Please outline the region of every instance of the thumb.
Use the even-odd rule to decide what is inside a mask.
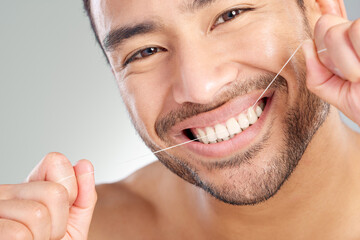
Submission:
[[[341,98],[344,90],[344,86],[346,83],[346,81],[335,75],[324,66],[320,61],[317,54],[315,45],[312,40],[306,40],[302,46],[305,57],[307,73],[306,82],[308,89],[327,102],[341,110],[342,110],[340,105],[342,101]]]
[[[87,239],[87,235],[89,230],[90,225],[97,198],[95,187],[94,171],[93,166],[90,161],[86,160],[80,160],[74,167],[76,177],[78,185],[78,195],[73,205],[71,206],[68,224],[68,233],[71,237],[71,239]]]
[[[96,203],[97,197],[95,189],[94,168],[90,161],[86,160],[81,160],[74,166],[75,174],[77,179],[78,185],[78,194],[77,198],[74,203],[73,206],[84,209],[91,207],[94,207],[95,203]]]

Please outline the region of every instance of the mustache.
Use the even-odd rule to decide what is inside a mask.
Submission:
[[[270,83],[274,78],[276,74],[265,74],[243,81],[236,81],[225,89],[217,96],[215,98],[213,102],[208,104],[201,104],[188,102],[184,103],[177,109],[171,111],[165,115],[158,118],[155,123],[155,130],[160,139],[166,142],[166,135],[169,130],[175,125],[187,119],[202,113],[210,111],[222,106],[229,101],[236,97],[244,95],[257,90],[264,90]],[[282,76],[278,76],[276,80],[272,85],[269,90],[274,89],[287,91],[287,82]]]

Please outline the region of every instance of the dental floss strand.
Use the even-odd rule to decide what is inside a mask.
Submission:
[[[325,48],[323,49],[318,51],[317,53],[319,54],[324,52],[327,51],[327,48]]]
[[[270,87],[275,81],[281,73],[283,70],[292,59],[301,47],[302,46],[304,42],[302,42],[296,49],[287,61],[276,75],[267,87],[256,101],[253,105],[252,108],[254,109],[255,106],[258,102],[264,95],[269,89]]]
[[[57,183],[61,183],[69,179],[77,177],[75,176],[76,175],[71,175],[67,177],[65,177],[55,182]],[[83,174],[79,176],[78,176],[79,178],[85,176],[90,175],[96,173],[93,171],[91,172],[90,172]]]
[[[297,48],[288,60],[284,65],[279,72],[270,83],[261,95],[257,100],[252,107],[253,109],[258,102],[268,90],[273,83],[277,78],[283,70],[292,59],[295,55],[299,49],[300,49],[304,42],[302,42]],[[325,49],[322,49],[316,52],[319,54],[327,51],[327,48],[323,48]]]
[[[177,147],[185,145],[192,142],[197,141],[210,136],[212,136],[215,134],[211,134],[191,140],[166,148],[155,151],[149,154],[146,154],[142,156],[140,156],[130,160],[121,162],[120,164],[124,164],[128,162],[133,162],[131,161],[138,160],[144,158],[153,154],[156,154],[165,151],[170,150]],[[254,108],[259,101],[269,89],[270,87],[275,81],[284,69],[293,58],[298,51],[300,49],[304,42],[302,42],[296,49],[277,74],[276,75],[263,92],[253,105],[252,107],[254,110]],[[328,50],[325,48],[316,52],[318,53],[319,54],[324,52]]]

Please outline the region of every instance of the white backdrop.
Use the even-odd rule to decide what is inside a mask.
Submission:
[[[63,152],[73,163],[83,158],[91,160],[95,166],[97,183],[119,180],[155,159],[153,155],[134,161],[135,157],[150,153],[133,129],[110,70],[99,48],[96,44],[87,19],[82,9],[82,0],[64,0],[60,1],[38,0],[31,1],[9,0],[0,2],[0,167],[0,184],[21,182],[46,153],[53,151]],[[360,18],[360,0],[345,0],[351,19]]]

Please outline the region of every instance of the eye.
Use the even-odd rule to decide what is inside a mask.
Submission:
[[[229,10],[222,14],[218,17],[213,25],[212,29],[219,25],[224,23],[228,21],[230,21],[234,19],[244,12],[253,9],[247,8],[243,9],[235,9]]]
[[[127,59],[123,65],[124,67],[128,65],[129,63],[146,58],[159,52],[167,51],[163,48],[159,47],[149,47],[140,50],[136,52]]]

